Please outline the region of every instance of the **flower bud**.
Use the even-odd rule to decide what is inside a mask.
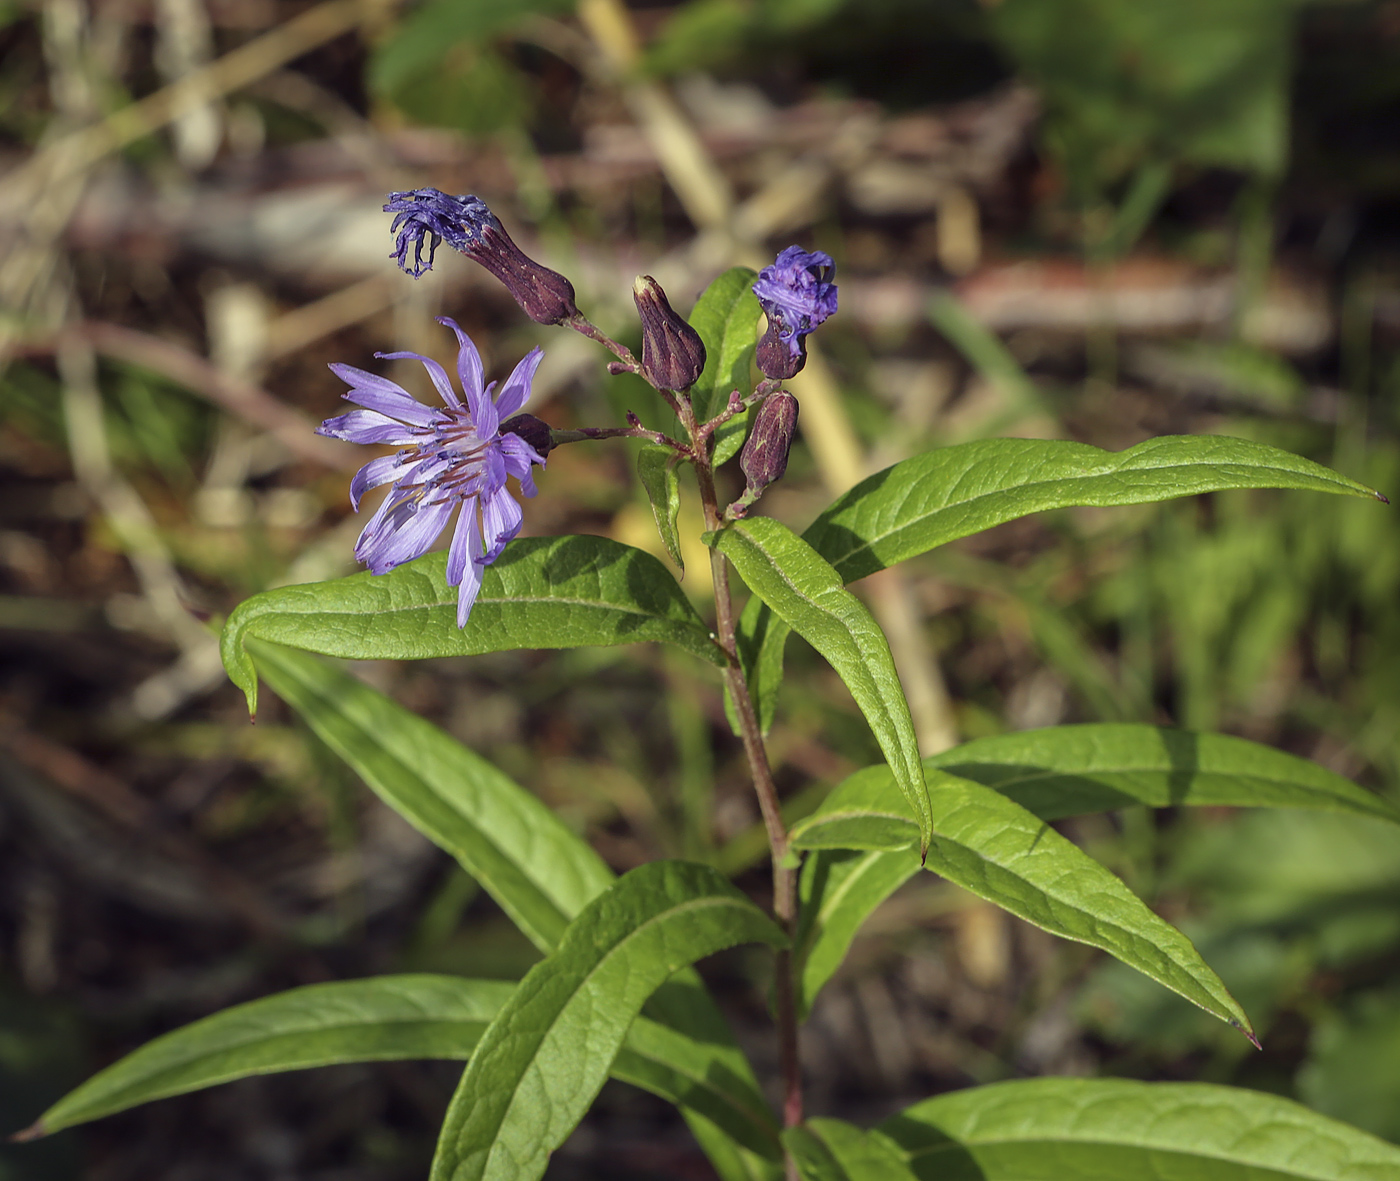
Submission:
[[[774,263],[761,270],[752,288],[767,319],[768,326],[755,356],[760,370],[769,378],[787,380],[802,369],[806,360],[805,337],[837,310],[837,287],[831,280],[836,266],[830,256],[821,251],[807,252],[794,245],[781,251]]]
[[[383,210],[397,214],[390,229],[396,236],[396,248],[392,255],[404,271],[416,278],[431,269],[437,246],[441,240],[480,264],[501,281],[528,317],[541,324],[557,324],[577,314],[574,287],[565,277],[531,260],[517,246],[485,203],[473,195],[451,196],[431,187],[411,191],[391,193]],[[428,261],[422,261],[423,239],[428,238]]]
[[[757,498],[769,484],[781,478],[785,473],[798,415],[798,401],[790,392],[779,390],[766,398],[759,408],[751,431],[740,456],[740,466],[747,480],[746,498]]]
[[[500,434],[515,434],[532,447],[541,458],[545,458],[553,446],[551,430],[548,424],[531,414],[519,414],[500,424]]]
[[[651,276],[639,276],[634,283],[634,298],[642,324],[643,335],[642,358],[643,375],[658,389],[681,391],[689,389],[699,377],[705,366],[706,352],[703,342],[694,328],[673,311],[660,284]]]
[[[759,370],[765,377],[780,381],[786,381],[800,372],[805,365],[807,355],[804,337],[791,337],[786,342],[782,337],[782,327],[776,318],[769,318],[767,327],[756,348],[756,363]]]

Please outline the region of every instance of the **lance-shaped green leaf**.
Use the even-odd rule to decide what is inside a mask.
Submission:
[[[929,773],[933,834],[925,868],[1049,932],[1100,948],[1254,1038],[1247,1017],[1187,938],[1144,905],[1117,877],[1019,804],[980,784],[932,768]],[[888,779],[858,773],[839,786],[817,812],[792,828],[794,848],[899,849],[901,812],[903,845],[911,859],[917,831],[908,804]]]
[[[1155,807],[1195,805],[1290,808],[1346,812],[1400,822],[1400,812],[1389,801],[1312,762],[1263,745],[1235,737],[1138,724],[1107,723],[1064,726],[999,735],[970,742],[926,759],[924,764],[990,786],[1046,820],[1140,804]],[[871,767],[869,774],[889,776],[886,767]]]
[[[805,1019],[817,994],[840,965],[860,927],[881,902],[918,871],[919,865],[906,849],[895,852],[818,849],[804,861],[799,886],[801,903],[798,928],[794,937],[793,959],[799,1019]]]
[[[256,710],[257,680],[245,643],[255,637],[328,655],[357,659],[409,659],[469,655],[519,648],[557,648],[653,641],[667,642],[718,665],[725,659],[674,578],[654,556],[604,537],[517,538],[485,572],[481,590],[466,628],[456,628],[457,590],[446,583],[446,553],[429,554],[381,576],[364,573],[325,582],[276,588],[247,599],[229,617],[222,636],[222,654],[229,676],[247,694],[250,710]]]
[[[922,848],[926,847],[930,830],[928,797],[910,713],[887,640],[866,606],[842,586],[840,576],[807,544],[775,519],[756,517],[735,522],[705,539],[731,561],[747,585],[777,616],[811,643],[839,674],[865,716],[914,815],[918,818]]]
[[[1214,436],[1169,436],[1149,440],[1116,454],[1080,443],[1055,440],[981,439],[920,454],[873,475],[841,496],[802,534],[848,583],[948,542],[1039,511],[1076,506],[1113,506],[1156,502],[1204,492],[1246,488],[1288,488],[1384,499],[1378,492],[1301,457],[1257,442]],[[754,691],[760,717],[766,725],[772,716],[772,693],[781,677],[782,650],[789,629],[763,621],[761,609],[750,604],[740,620],[740,650],[749,654],[745,666],[760,673]]]
[[[748,267],[734,267],[718,276],[699,298],[688,320],[700,335],[707,352],[706,368],[689,393],[699,422],[706,422],[725,409],[734,390],[746,395],[751,389],[750,371],[757,340],[760,308],[751,288],[757,274]],[[738,453],[746,434],[750,413],[746,411],[723,424],[716,433],[712,462],[717,466]]]
[[[402,1059],[467,1058],[485,1029],[514,990],[514,982],[415,974],[311,985],[237,1005],[155,1039],[95,1075],[49,1108],[32,1128],[33,1135],[47,1134],[152,1101],[251,1076],[340,1063]]]
[[[911,1169],[920,1181],[1063,1181],[1067,1178],[1186,1179],[1201,1181],[1400,1181],[1400,1148],[1278,1096],[1248,1090],[1202,1084],[1047,1078],[1005,1082],[942,1095],[915,1105],[881,1124],[879,1130],[902,1148]]]
[[[611,885],[615,877],[599,856],[536,797],[525,791],[493,765],[423,719],[352,676],[304,652],[253,639],[247,644],[268,684],[309,724],[318,737],[347,763],[382,800],[462,864],[539,949],[551,950],[578,909]]]
[[[1339,811],[1400,822],[1400,815],[1388,801],[1311,762],[1244,739],[1146,725],[1108,723],[1066,726],[1006,734],[977,740],[924,759],[925,774],[945,772],[994,788],[1045,821],[1139,803],[1157,807],[1193,805],[1264,806]],[[805,860],[800,888],[803,902],[794,949],[802,1013],[844,958],[858,929],[877,906],[916,871],[908,853],[824,849]],[[825,825],[825,840],[905,850],[916,836],[911,818],[866,805],[895,798],[892,776],[887,766],[875,765],[857,773],[828,798],[825,821],[814,816],[806,823]]]
[[[784,1130],[783,1140],[798,1168],[803,1181],[916,1181],[898,1146],[877,1131],[866,1131],[840,1120],[820,1118]]]
[[[531,970],[483,1036],[449,1107],[431,1174],[434,1181],[532,1181],[542,1175],[551,1152],[563,1142],[594,1099],[629,1028],[645,1001],[672,973],[702,957],[741,942],[762,942],[781,948],[787,940],[767,916],[709,866],[665,861],[648,864],[626,874],[585,908],[567,930],[556,951]]]
[[[378,795],[432,841],[455,857],[543,952],[553,950],[573,916],[617,880],[601,858],[538,799],[436,727],[348,674],[305,652],[255,640],[248,646],[267,682]],[[649,1006],[653,1016],[704,1045],[717,1075],[745,1080],[750,1094],[757,1093],[751,1067],[697,975],[688,971],[667,982]],[[737,1153],[720,1142],[727,1133],[683,1110],[707,1153]]]
[[[680,501],[678,464],[676,454],[666,447],[647,445],[638,454],[638,473],[649,499],[659,534],[668,554],[677,567],[684,569],[677,529]]]
[[[44,1135],[149,1102],[251,1076],[343,1063],[413,1059],[468,1059],[487,1026],[516,989],[513,982],[415,974],[311,985],[238,1005],[162,1036],[112,1064],[53,1105],[26,1134],[26,1139]],[[771,1162],[781,1160],[777,1129],[766,1103],[749,1080],[732,1074],[713,1048],[645,1018],[636,1019],[611,1069],[612,1076],[650,1091],[710,1121],[736,1141]]]

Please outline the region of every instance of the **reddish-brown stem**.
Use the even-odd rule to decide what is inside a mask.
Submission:
[[[790,848],[761,728],[738,655],[727,559],[712,548],[710,556],[715,595],[717,639],[729,660],[723,676],[739,721],[739,727],[769,841],[772,864],[774,914],[790,937],[795,933],[797,917],[797,875],[790,863]],[[786,951],[777,954],[775,965],[775,997],[784,1100],[784,1126],[792,1126],[803,1121],[803,1098],[791,953]],[[722,526],[708,447],[704,441],[689,401],[682,401],[681,419],[692,439],[696,439],[694,462],[707,529],[714,530]]]

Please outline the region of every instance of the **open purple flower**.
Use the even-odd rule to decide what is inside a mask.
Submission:
[[[752,288],[769,322],[758,352],[759,369],[768,377],[784,381],[799,372],[805,363],[805,337],[837,310],[837,286],[830,280],[836,266],[830,256],[821,251],[807,252],[795,245],[781,251],[774,263],[762,269]]]
[[[486,569],[522,527],[523,510],[506,488],[507,476],[516,476],[525,497],[537,494],[530,466],[546,464],[544,457],[516,433],[501,433],[501,421],[515,415],[529,398],[532,379],[544,353],[537,346],[519,362],[493,401],[494,382],[484,386],[482,362],[474,344],[451,318],[438,319],[453,330],[459,340],[458,373],[466,403],[458,395],[442,367],[433,359],[411,352],[376,353],[377,358],[420,360],[445,404],[445,409],[423,405],[394,382],[348,365],[334,363],[329,367],[351,387],[344,397],[362,408],[323,421],[316,433],[357,443],[400,445],[401,451],[369,461],[352,479],[349,496],[356,511],[366,490],[392,483],[390,493],[366,525],[355,546],[355,557],[379,575],[425,553],[461,506],[448,554],[447,582],[459,588],[457,624],[465,626]]]

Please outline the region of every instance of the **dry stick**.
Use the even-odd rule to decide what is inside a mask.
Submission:
[[[67,135],[44,149],[9,176],[3,187],[7,196],[22,196],[62,178],[82,170],[220,96],[250,84],[322,44],[358,26],[366,10],[360,0],[329,0],[139,101],[113,112],[100,122]]]

